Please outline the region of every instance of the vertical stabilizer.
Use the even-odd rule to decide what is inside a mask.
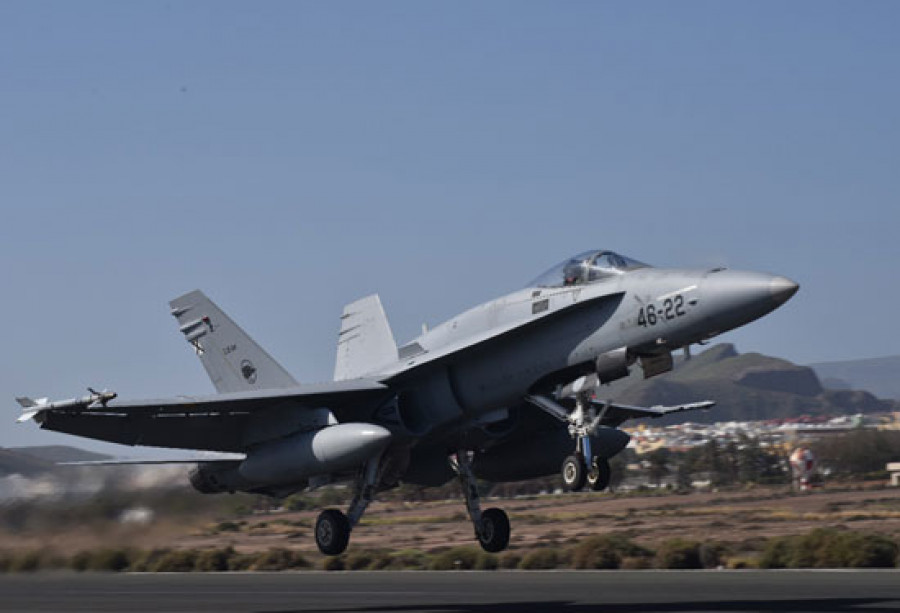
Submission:
[[[335,381],[357,378],[370,374],[398,359],[397,347],[378,294],[372,295],[347,305],[342,313],[334,376]]]
[[[288,387],[297,385],[297,381],[208,298],[199,289],[170,301],[171,313],[177,319],[182,333],[193,347],[210,377],[217,391],[221,393]]]

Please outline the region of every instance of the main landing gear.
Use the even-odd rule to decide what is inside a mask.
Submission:
[[[477,483],[471,468],[471,459],[467,450],[460,450],[451,461],[459,477],[461,486],[466,499],[466,507],[474,528],[476,537],[483,549],[488,552],[495,553],[506,549],[509,543],[511,529],[507,514],[500,508],[489,508],[483,511],[480,507],[480,499],[477,489]]]
[[[321,512],[317,519],[314,532],[316,543],[320,551],[326,555],[338,555],[344,552],[348,545],[352,528],[357,525],[367,507],[374,498],[377,482],[380,456],[367,461],[355,485],[355,492],[354,497],[346,514],[336,509],[327,509]]]

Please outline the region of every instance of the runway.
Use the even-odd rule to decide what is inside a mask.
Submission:
[[[435,613],[500,613],[513,610],[528,613],[580,613],[596,611],[633,613],[654,612],[668,613],[782,611],[827,613],[900,611],[900,570],[878,571],[700,571],[412,572],[153,574],[90,574],[58,573],[0,576],[0,611],[197,611],[283,613],[306,611],[420,612]]]

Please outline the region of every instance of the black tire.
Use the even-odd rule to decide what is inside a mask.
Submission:
[[[590,469],[587,474],[587,485],[594,491],[603,491],[609,486],[610,480],[610,465],[606,458],[595,457],[593,461]]]
[[[582,490],[586,484],[587,476],[587,470],[584,459],[580,454],[576,454],[567,457],[563,462],[561,470],[564,490],[570,492],[574,492]]]
[[[315,540],[320,551],[325,555],[338,555],[344,552],[348,545],[351,529],[350,522],[344,513],[335,509],[328,509],[321,512],[317,519],[315,527]]]
[[[494,508],[489,508],[482,513],[481,523],[482,525],[478,535],[478,539],[483,549],[488,552],[495,553],[502,551],[508,547],[511,529],[507,514],[502,509]]]

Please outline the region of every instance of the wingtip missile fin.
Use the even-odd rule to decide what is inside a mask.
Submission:
[[[24,423],[36,417],[41,411],[40,409],[33,409],[24,412],[16,419],[17,423]]]

